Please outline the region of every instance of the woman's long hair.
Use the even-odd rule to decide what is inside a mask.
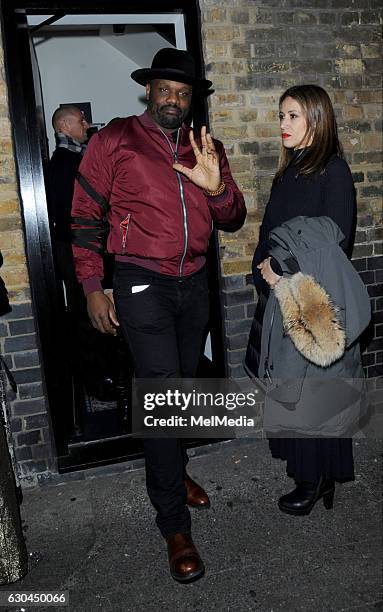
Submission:
[[[294,161],[296,154],[294,150],[286,149],[282,144],[278,169],[274,179],[279,179],[291,162],[297,170],[297,174],[309,176],[322,171],[330,158],[334,153],[343,158],[343,150],[338,138],[337,126],[332,103],[326,91],[319,86],[310,84],[294,86],[286,90],[279,99],[279,107],[287,97],[291,97],[299,103],[302,108],[307,124],[307,129],[303,142],[312,138],[312,142],[305,150],[304,154]]]

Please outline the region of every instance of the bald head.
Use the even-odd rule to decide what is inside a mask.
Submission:
[[[72,138],[78,142],[83,143],[87,138],[87,131],[90,126],[86,120],[81,109],[73,105],[66,106],[60,107],[54,111],[52,118],[52,124],[56,133],[61,133]]]

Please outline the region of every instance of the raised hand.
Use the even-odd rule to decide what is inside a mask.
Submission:
[[[173,168],[187,177],[192,182],[206,191],[214,191],[218,189],[221,183],[221,175],[218,155],[216,151],[212,137],[206,130],[206,126],[201,127],[201,138],[202,150],[200,150],[195,141],[194,137],[193,130],[190,130],[189,135],[190,141],[196,160],[196,165],[190,169],[178,163],[173,164]]]

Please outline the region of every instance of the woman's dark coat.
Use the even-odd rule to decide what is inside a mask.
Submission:
[[[269,256],[271,247],[270,240],[270,233],[273,229],[298,216],[314,217],[327,216],[334,220],[342,232],[344,238],[340,245],[345,252],[349,253],[351,245],[356,213],[355,206],[355,196],[350,169],[345,161],[334,154],[330,159],[322,172],[310,177],[299,176],[293,157],[281,180],[274,181],[264,217],[261,225],[258,244],[254,254],[252,269],[254,282],[258,295],[258,300],[251,330],[244,364],[247,371],[253,376],[258,377],[263,314],[269,294],[269,287],[260,274],[257,265]],[[299,271],[296,262],[292,259],[286,262],[291,273]]]

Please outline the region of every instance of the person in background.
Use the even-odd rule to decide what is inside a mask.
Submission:
[[[117,366],[114,362],[114,340],[104,337],[94,329],[89,320],[84,295],[76,276],[71,245],[71,211],[75,179],[87,145],[87,132],[90,126],[81,109],[73,105],[66,105],[55,109],[52,118],[52,124],[55,132],[56,146],[49,163],[48,171],[49,185],[49,214],[51,222],[54,254],[60,277],[64,282],[69,323],[70,347],[69,357],[73,364],[77,381],[83,384],[88,395],[106,401],[115,399],[115,372]]]
[[[52,124],[55,132],[56,146],[51,158],[49,165],[50,206],[49,210],[53,227],[57,253],[61,262],[61,251],[67,251],[71,254],[71,209],[75,178],[86,147],[87,131],[90,126],[80,108],[70,105],[57,108],[54,112],[52,118]],[[66,274],[69,266],[63,265],[63,273]],[[69,249],[64,247],[69,244]]]

